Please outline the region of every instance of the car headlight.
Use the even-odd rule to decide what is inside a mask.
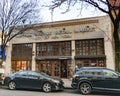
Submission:
[[[57,80],[52,80],[52,82],[59,83],[59,81]]]

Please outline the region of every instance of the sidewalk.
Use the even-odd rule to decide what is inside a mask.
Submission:
[[[70,79],[62,79],[64,83],[64,87],[67,88],[73,88],[71,86],[72,80]]]

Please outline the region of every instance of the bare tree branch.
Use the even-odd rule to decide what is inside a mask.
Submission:
[[[86,6],[85,3],[89,4],[89,5],[94,7],[92,8],[96,8],[102,12],[108,14],[113,24],[114,29],[113,34],[114,41],[115,47],[115,56],[116,70],[120,71],[120,37],[119,33],[120,29],[119,31],[120,27],[119,29],[120,25],[120,0],[53,0],[52,5],[51,4],[50,9],[52,9],[52,10],[64,4],[67,4],[69,6],[67,10],[67,12],[70,7],[72,2],[73,3],[74,1],[74,4],[78,4],[76,3],[80,2],[78,7],[79,7],[81,11]],[[84,3],[84,4],[82,3],[83,1]]]
[[[1,41],[2,47],[3,45],[2,50],[4,50],[4,47],[5,49],[7,43],[12,39],[19,34],[21,34],[30,28],[30,27],[31,26],[22,28],[18,31],[15,32],[17,33],[13,33],[18,25],[21,25],[23,20],[36,19],[34,18],[36,13],[38,14],[39,11],[37,7],[38,7],[37,4],[38,4],[37,0],[1,0],[0,3],[0,29],[2,32]],[[38,16],[38,21],[40,21],[39,18]],[[3,52],[2,55],[4,55]],[[2,57],[3,59],[3,56]]]

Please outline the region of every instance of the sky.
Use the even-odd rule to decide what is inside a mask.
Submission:
[[[61,14],[67,10],[65,10],[66,8],[63,4],[63,6],[57,8],[52,12],[54,13],[51,13],[51,9],[50,11],[48,7],[42,7],[41,9],[41,13],[43,21],[43,22],[47,22],[60,21],[74,19],[78,19],[82,18],[93,17],[105,15],[106,14],[104,14],[98,10],[93,9],[95,8],[90,8],[82,9],[82,13],[80,10],[78,6],[80,5],[77,5],[73,7],[70,8],[69,12],[67,12],[63,14]],[[41,0],[40,3],[42,5],[48,5],[51,3],[48,3],[52,0]]]

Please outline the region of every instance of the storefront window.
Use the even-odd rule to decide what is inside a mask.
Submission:
[[[83,55],[88,55],[89,54],[89,50],[88,47],[89,49],[88,41],[84,41],[82,42],[83,44]]]
[[[12,61],[12,67],[11,71],[14,72],[22,70],[31,70],[31,61]]]
[[[17,59],[15,58],[19,59],[23,59],[27,58],[31,59],[32,57],[32,44],[13,44],[12,47],[12,59]]]
[[[66,53],[63,55],[70,56],[71,54],[71,43],[70,42],[66,42],[66,47],[65,48],[66,52],[65,50]]]
[[[89,60],[84,60],[83,63],[84,68],[85,67],[89,67],[89,63],[90,65]]]
[[[59,52],[59,44],[58,43],[54,43],[53,46],[53,56],[58,56]]]
[[[41,46],[41,50],[42,56],[46,56],[46,43],[42,43]]]
[[[65,55],[65,43],[64,42],[60,42],[60,48],[59,46],[60,50],[60,55],[61,57],[64,53]]]
[[[104,46],[103,39],[95,39],[91,40],[83,40],[75,41],[76,52],[76,56],[81,56],[79,55],[85,56],[87,56],[90,55],[88,56],[93,55],[91,56],[96,55],[103,55],[104,53]]]
[[[41,43],[37,43],[36,46],[36,56],[70,56],[71,54],[71,42],[69,41],[66,41],[62,42],[53,42]]]
[[[98,61],[98,66],[105,67],[105,65],[104,60],[100,59]]]
[[[97,66],[97,62],[96,59],[92,59],[94,60],[91,60],[90,65],[93,67]]]
[[[48,56],[52,56],[52,43],[48,43]]]
[[[76,66],[77,68],[81,68],[83,65],[82,64],[82,60],[76,60]]]
[[[75,64],[78,68],[85,67],[105,67],[106,66],[105,63],[105,59],[77,59],[75,60]]]
[[[98,55],[103,54],[104,54],[103,41],[101,40],[97,40],[97,53]]]
[[[96,40],[91,40],[90,43],[90,55],[97,55],[97,47],[96,49],[97,45]]]
[[[31,43],[29,44],[13,44],[12,47],[12,59],[11,57],[12,61],[12,65],[11,63],[12,66],[11,71],[14,72],[22,70],[31,70],[31,66],[32,56],[32,49],[33,45]]]

